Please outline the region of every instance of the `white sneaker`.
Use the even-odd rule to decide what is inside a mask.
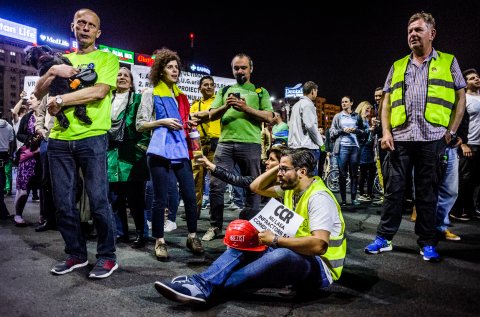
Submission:
[[[210,241],[217,237],[217,236],[221,231],[219,228],[215,227],[210,227],[202,238],[203,241]]]
[[[176,229],[177,229],[177,227],[176,223],[171,221],[167,219],[165,222],[164,227],[164,232],[170,232]]]

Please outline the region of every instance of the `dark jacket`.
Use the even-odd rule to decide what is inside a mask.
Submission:
[[[255,179],[255,177],[251,176],[239,176],[229,171],[228,170],[217,165],[214,171],[211,172],[212,175],[229,184],[236,186],[245,188],[249,188],[249,186]]]

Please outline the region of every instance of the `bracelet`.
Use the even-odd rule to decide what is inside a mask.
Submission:
[[[275,247],[275,248],[278,247],[278,241],[279,237],[276,233],[275,235],[272,242],[270,246]]]

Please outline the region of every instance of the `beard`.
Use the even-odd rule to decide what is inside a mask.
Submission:
[[[289,190],[297,188],[298,180],[293,180],[287,181],[283,180],[280,184],[280,188],[283,190]]]
[[[237,82],[239,85],[243,85],[247,80],[246,76],[244,74],[240,74],[235,77],[235,78]]]

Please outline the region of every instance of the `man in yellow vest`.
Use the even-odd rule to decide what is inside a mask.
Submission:
[[[190,108],[190,113],[193,121],[197,123],[197,127],[196,127],[200,134],[203,154],[212,162],[220,134],[220,119],[209,122],[209,110],[212,103],[215,98],[215,85],[213,77],[206,75],[201,78],[199,82],[199,88],[202,98],[195,101]],[[196,196],[198,212],[199,216],[202,206],[203,190],[205,182],[205,168],[194,160],[192,161]]]
[[[364,249],[368,255],[392,250],[392,239],[400,226],[404,201],[405,183],[410,166],[414,167],[415,197],[417,216],[415,232],[419,237],[417,241],[420,247],[420,253],[425,261],[438,262],[440,257],[436,250],[437,239],[435,224],[438,186],[441,179],[441,162],[447,144],[457,143],[456,133],[465,109],[465,84],[456,58],[452,55],[434,50],[432,43],[436,35],[435,21],[431,14],[422,12],[412,15],[408,24],[408,44],[412,53],[395,62],[391,68],[385,83],[381,117],[383,132],[381,147],[389,152],[383,166],[383,173],[385,188],[384,204],[375,240]]]
[[[259,176],[249,187],[257,193],[269,197],[283,197],[287,207],[305,218],[294,238],[280,237],[268,230],[258,233],[258,244],[265,247],[254,246],[240,250],[232,246],[225,251],[206,271],[190,276],[179,276],[168,282],[156,282],[155,287],[165,298],[188,304],[205,304],[213,295],[245,289],[257,289],[267,287],[283,287],[291,284],[299,291],[306,289],[327,287],[334,281],[340,278],[346,253],[345,226],[340,207],[333,195],[318,176],[314,176],[316,160],[309,150],[288,150],[282,154],[279,165]],[[275,185],[278,176],[280,185]]]

